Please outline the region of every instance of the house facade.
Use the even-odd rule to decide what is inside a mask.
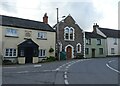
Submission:
[[[0,15],[2,18],[2,22],[0,26],[0,29],[2,33],[2,51],[3,60],[9,60],[13,62],[14,63],[24,64],[27,63],[38,63],[42,59],[46,57],[53,56],[55,56],[55,52],[51,53],[49,53],[49,49],[52,48],[55,50],[56,37],[56,33],[54,29],[48,24],[46,20],[48,19],[47,14],[45,14],[43,18],[43,22],[36,21],[25,19],[13,17],[8,16]]]
[[[101,57],[106,57],[106,38],[100,35],[93,32],[85,32],[85,57],[88,58]]]
[[[60,51],[64,50],[66,53],[66,59],[70,59],[75,58],[81,55],[83,55],[83,35],[82,30],[78,25],[78,23],[77,25],[74,19],[73,19],[71,15],[68,15],[67,17],[58,23],[58,29],[59,33],[58,35],[59,39],[56,40],[59,40],[60,49],[59,49]]]
[[[107,51],[106,49],[107,53],[107,56],[119,56],[120,54],[119,46],[120,38],[120,30],[111,29],[107,28],[102,28],[98,26],[100,25],[95,24],[93,27],[93,32],[94,32],[106,38]]]

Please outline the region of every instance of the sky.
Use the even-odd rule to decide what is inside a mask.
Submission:
[[[66,17],[70,14],[74,19],[79,26],[85,31],[92,31],[93,27],[93,24],[96,23],[101,27],[114,29],[118,29],[118,4],[119,0],[0,0],[0,14],[4,15],[17,17],[27,19],[38,21],[43,21],[43,17],[46,12],[48,16],[48,23],[52,26],[54,26],[56,24],[57,20],[57,12],[56,8],[60,9],[59,10],[59,21],[63,19],[62,16],[66,16]]]

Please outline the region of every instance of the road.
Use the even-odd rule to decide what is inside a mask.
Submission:
[[[119,83],[119,79],[118,76],[120,73],[119,69],[118,68],[118,58],[99,58],[97,59],[78,59],[74,60],[60,61],[51,62],[47,63],[35,64],[15,65],[13,66],[3,67],[3,75],[2,73],[3,84],[54,84],[62,84],[66,85],[73,84],[117,84]]]

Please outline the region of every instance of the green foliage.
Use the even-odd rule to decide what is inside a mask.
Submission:
[[[49,58],[48,56],[46,60],[49,62],[54,61],[57,59],[53,56],[50,56]]]
[[[50,53],[54,52],[54,50],[55,49],[51,48],[49,50]]]

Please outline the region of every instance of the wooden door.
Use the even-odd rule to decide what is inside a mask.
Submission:
[[[72,57],[72,48],[69,46],[68,46],[66,51],[67,57],[67,59],[71,59]]]

